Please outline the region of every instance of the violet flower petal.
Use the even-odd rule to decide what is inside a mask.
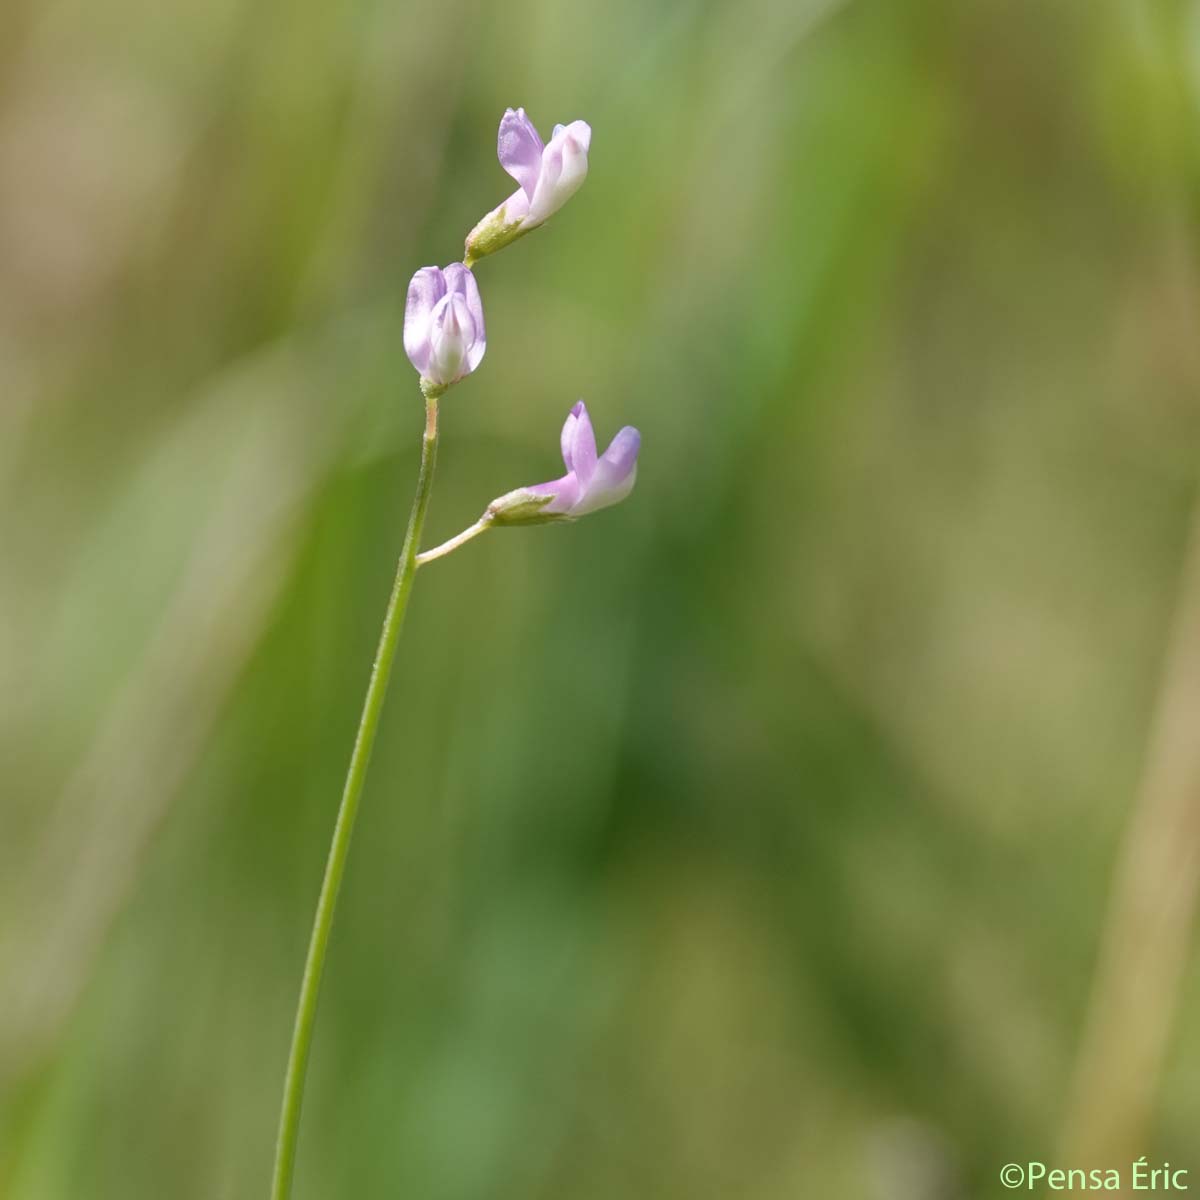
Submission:
[[[472,369],[469,364],[469,354],[476,337],[475,323],[465,298],[459,293],[449,293],[438,302],[431,317],[430,352],[425,377],[435,384],[448,385],[460,379]]]
[[[454,263],[445,268],[444,275],[448,293],[462,295],[472,319],[473,335],[467,351],[467,373],[475,370],[483,358],[486,347],[486,331],[481,296],[473,273],[461,263]]]
[[[498,133],[497,152],[501,165],[521,186],[527,197],[532,198],[540,173],[544,146],[540,137],[522,107],[515,110],[508,108],[501,120]]]
[[[500,219],[503,224],[508,225],[523,223],[528,214],[530,205],[529,197],[524,190],[518,189],[500,207]]]
[[[572,471],[558,480],[529,486],[522,490],[538,495],[553,495],[554,499],[541,511],[547,515],[557,514],[568,515],[579,500],[582,493],[582,488],[576,475]]]
[[[446,281],[440,268],[431,266],[422,268],[413,275],[407,294],[403,337],[406,353],[413,365],[420,374],[424,375],[428,365],[430,350],[431,317],[434,307],[446,294]]]
[[[579,478],[581,485],[586,486],[596,466],[597,453],[594,433],[585,404],[581,399],[573,407],[564,424],[561,435],[561,445],[564,462],[568,470]]]
[[[580,120],[576,120],[565,126],[558,124],[554,127],[553,133],[556,137],[563,133],[570,135],[586,155],[590,148],[591,128],[587,122]]]
[[[639,431],[630,425],[620,430],[596,464],[595,470],[582,495],[571,510],[570,516],[580,516],[617,503],[631,492],[636,481],[636,469],[641,439]]]
[[[586,122],[576,121],[567,126],[557,126],[554,135],[543,151],[540,170],[524,224],[529,227],[540,224],[560,209],[579,188],[587,177],[591,129]]]

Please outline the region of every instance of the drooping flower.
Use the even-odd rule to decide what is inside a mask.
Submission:
[[[476,369],[486,350],[486,333],[482,305],[477,284],[471,271],[461,263],[453,263],[445,268],[423,267],[414,274],[408,290],[404,326],[404,344],[407,355],[425,382],[439,388],[450,385]]]
[[[580,400],[568,415],[561,434],[561,447],[567,474],[558,480],[517,489],[493,501],[488,507],[488,516],[493,524],[532,524],[558,520],[571,520],[617,503],[629,495],[635,484],[641,436],[636,428],[627,425],[618,432],[603,455],[597,456],[595,436],[585,404]]]
[[[517,191],[484,218],[469,234],[466,241],[466,259],[472,261],[495,252],[542,223],[561,208],[579,188],[587,176],[591,129],[585,121],[577,120],[565,126],[556,125],[549,143],[545,145],[523,108],[510,109],[505,112],[499,125],[497,151],[501,166],[521,185]]]

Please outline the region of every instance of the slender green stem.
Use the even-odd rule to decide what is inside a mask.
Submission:
[[[368,687],[324,874],[302,980],[284,1087],[271,1195],[272,1200],[288,1200],[291,1191],[304,1084],[329,937],[361,795],[386,693],[392,664],[416,570],[418,546],[433,481],[437,444],[437,396],[427,396],[425,434],[417,489]]]
[[[449,554],[463,544],[491,528],[492,522],[491,512],[487,512],[471,526],[436,547],[421,553],[417,557],[417,565],[420,566]]]

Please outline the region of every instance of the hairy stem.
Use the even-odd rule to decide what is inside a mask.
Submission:
[[[433,482],[437,445],[438,398],[434,394],[426,400],[426,424],[418,483],[394,583],[386,613],[341,800],[318,902],[302,979],[284,1087],[270,1200],[288,1200],[291,1190],[304,1085],[328,943],[358,808],[388,685],[391,668],[417,566],[419,540]]]

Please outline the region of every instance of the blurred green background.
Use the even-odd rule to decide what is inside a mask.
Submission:
[[[640,481],[628,503],[569,528],[497,531],[418,577],[333,937],[301,1132],[296,1198],[784,1200],[808,1195],[909,1200],[1001,1195],[1000,1165],[1054,1156],[1072,1122],[1136,1121],[1121,1108],[1140,1087],[1150,1116],[1134,1150],[1200,1171],[1200,981],[1190,955],[1200,789],[1179,753],[1195,716],[1186,632],[1200,611],[1185,572],[1200,452],[1197,253],[1200,14],[1195,4],[1104,0],[516,0],[510,3],[279,0],[8,0],[0,30],[0,1193],[16,1200],[216,1200],[266,1196],[289,1031],[322,865],[416,472],[421,401],[400,341],[404,288],[416,267],[458,259],[466,230],[514,188],[494,158],[499,114],[523,104],[540,128],[582,117],[594,127],[588,184],[546,228],[478,267],[490,342],[481,370],[448,395],[427,545],[459,531],[499,492],[558,475],[561,419],[583,395],[603,444],[625,422],[643,430]],[[1138,814],[1179,869],[1144,871],[1167,922],[1137,921],[1112,974],[1145,987],[1089,1053],[1135,1059],[1120,1087],[1082,1085],[1114,880]],[[1163,1028],[1162,1054],[1139,1055],[1128,1028]]]

